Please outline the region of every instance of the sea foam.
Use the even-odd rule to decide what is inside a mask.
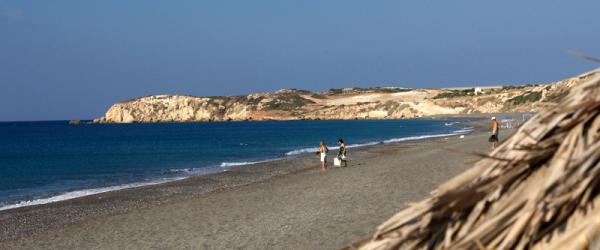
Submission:
[[[274,159],[269,159],[257,161],[252,161],[234,162],[222,162],[219,166],[219,167],[224,168],[240,166],[251,165],[261,163],[269,162],[284,159],[282,158],[272,158]]]
[[[451,136],[458,135],[466,134],[472,132],[474,128],[472,127],[466,127],[461,129],[450,132],[452,133],[437,134],[416,136],[412,136],[396,138],[389,139],[381,141],[376,141],[359,144],[352,144],[345,147],[349,148],[355,148],[375,145],[380,144],[384,144],[398,142],[417,140],[432,138]],[[310,148],[305,148],[293,150],[285,153],[286,156],[292,156],[313,153],[317,152],[319,148],[317,147],[308,147]],[[330,149],[335,150],[339,149],[339,146],[335,146],[331,147],[327,147]]]
[[[315,153],[320,149],[317,147],[310,147],[308,148],[304,148],[290,151],[285,153],[285,155],[290,156],[306,154],[311,153]],[[380,144],[382,144],[382,142],[367,142],[369,143],[357,144],[352,144],[345,147],[347,148],[353,148],[369,146]],[[339,149],[339,146],[334,146],[330,147],[327,147],[331,150],[335,150]]]
[[[0,207],[0,211],[12,209],[22,207],[45,204],[60,201],[68,200],[76,198],[98,194],[113,191],[119,190],[139,187],[159,184],[183,179],[188,177],[177,177],[175,178],[166,178],[155,180],[114,186],[98,188],[87,189],[68,192],[54,196],[43,198],[19,202],[15,204],[6,205]]]

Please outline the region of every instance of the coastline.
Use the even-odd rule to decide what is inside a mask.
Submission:
[[[55,192],[55,194],[48,196],[41,196],[28,200],[21,200],[5,203],[0,203],[0,211],[10,210],[22,207],[41,205],[93,195],[109,192],[121,190],[161,184],[198,176],[230,171],[236,168],[283,160],[291,158],[305,157],[309,156],[319,149],[316,147],[308,147],[294,149],[282,155],[275,155],[265,158],[241,159],[237,161],[225,161],[215,165],[208,165],[200,167],[194,167],[174,168],[163,171],[163,175],[159,175],[136,181],[122,183],[111,186],[101,186]],[[452,118],[463,120],[460,122],[452,122],[452,124],[461,123],[460,129],[441,133],[389,138],[355,144],[349,144],[345,147],[349,149],[362,148],[371,146],[410,141],[465,134],[472,132],[473,128],[468,125],[468,118],[460,116]],[[426,120],[437,119],[436,117],[425,117],[411,120]],[[334,150],[338,150],[339,146],[330,146],[329,149]],[[439,119],[447,119],[450,117],[442,116]]]
[[[240,189],[272,183],[287,178],[295,178],[299,175],[313,175],[319,172],[315,170],[318,163],[312,155],[254,164],[231,169],[227,172],[191,177],[181,180],[148,186],[124,189],[41,205],[16,208],[10,210],[0,211],[0,245],[15,246],[12,244],[25,241],[30,237],[39,237],[41,232],[60,231],[66,228],[71,228],[97,220],[119,216],[126,216],[136,212],[157,209],[165,206],[184,203],[190,200],[204,199],[209,196],[238,191]],[[399,150],[413,150],[424,147],[437,146],[441,143],[449,143],[443,138],[432,138],[424,140],[366,146],[352,151],[353,164],[358,167],[368,164],[364,162],[374,157],[387,157],[390,151]],[[482,124],[478,124],[481,118],[473,118],[476,131],[466,136],[468,138],[484,138],[486,134]],[[445,175],[438,181],[442,181],[450,177]],[[331,173],[335,173],[339,169],[332,169]],[[454,139],[459,136],[447,136]]]

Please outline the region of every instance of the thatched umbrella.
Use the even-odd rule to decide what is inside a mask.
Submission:
[[[517,132],[490,154],[479,161],[472,168],[437,188],[430,197],[398,213],[380,226],[372,238],[356,244],[348,248],[369,249],[520,249],[528,248],[541,249],[586,249],[600,242],[600,135],[600,69],[578,76],[582,83],[573,88],[567,96],[557,105],[540,112],[520,127]]]

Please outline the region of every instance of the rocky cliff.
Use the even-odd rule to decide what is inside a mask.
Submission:
[[[317,93],[301,90],[289,89],[281,90],[274,93],[259,93],[242,96],[201,97],[178,95],[154,95],[120,102],[112,105],[103,117],[94,120],[95,123],[177,122],[205,121],[254,120],[339,119],[391,119],[412,118],[440,114],[492,113],[500,112],[536,111],[545,105],[551,105],[567,93],[572,86],[577,84],[587,77],[587,74],[553,83],[521,86],[442,89],[372,88],[365,89],[359,88],[333,89]]]

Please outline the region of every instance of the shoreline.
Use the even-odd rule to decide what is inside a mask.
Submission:
[[[271,163],[275,164],[279,161],[290,159],[308,157],[319,148],[315,147],[313,148],[300,148],[287,152],[282,156],[270,158],[244,161],[243,159],[236,162],[223,162],[219,165],[186,169],[182,172],[191,172],[188,174],[183,174],[166,177],[156,177],[147,180],[121,184],[117,185],[96,187],[67,191],[51,196],[29,200],[25,200],[4,204],[0,206],[0,212],[16,209],[24,207],[35,206],[70,200],[109,192],[157,185],[184,180],[190,178],[232,171],[238,168],[245,167],[267,163]],[[463,119],[461,129],[444,134],[437,134],[391,138],[380,141],[375,141],[358,144],[353,144],[347,145],[347,148],[360,150],[367,147],[376,146],[381,146],[393,143],[398,143],[410,141],[417,141],[457,135],[465,135],[471,133],[475,128],[469,125],[470,119],[466,117],[459,116],[454,118]],[[450,117],[443,116],[440,118],[431,118],[434,119],[445,119]],[[336,150],[340,147],[333,146],[329,149]]]
[[[179,204],[188,200],[193,200],[208,196],[232,192],[246,187],[267,184],[282,178],[296,178],[293,176],[317,173],[318,162],[313,156],[308,155],[234,168],[227,172],[198,176],[194,176],[181,180],[148,186],[125,189],[103,193],[41,205],[22,207],[9,210],[0,211],[0,243],[17,241],[40,235],[39,233],[58,230],[109,217],[130,214],[135,211],[143,211],[171,204]],[[431,138],[422,140],[396,143],[382,144],[367,146],[352,151],[354,164],[364,165],[358,162],[370,158],[362,156],[376,154],[380,151],[389,151],[408,148],[416,148],[443,142],[444,138]],[[475,131],[465,137],[480,137],[486,132],[478,121],[482,121],[483,117],[470,117],[469,121],[473,124]],[[459,137],[455,135],[450,137]]]

